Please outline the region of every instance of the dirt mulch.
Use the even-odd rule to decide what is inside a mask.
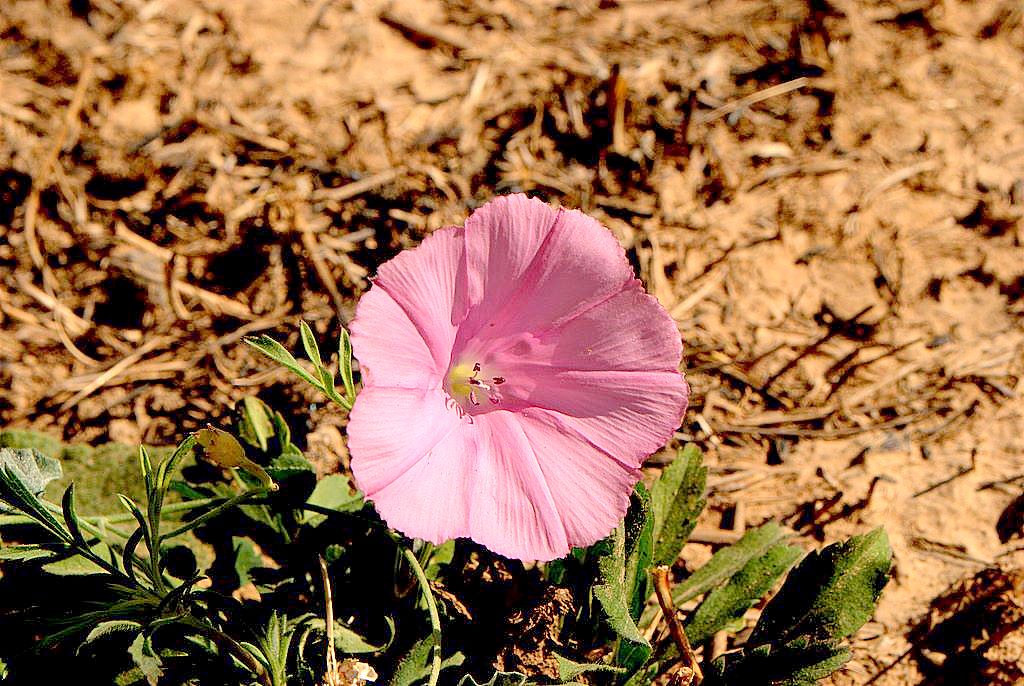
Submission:
[[[458,1],[21,0],[0,6],[0,385],[0,424],[46,429],[80,441],[171,442],[252,392],[284,409],[314,455],[344,458],[343,421],[238,343],[244,334],[267,332],[294,340],[294,321],[305,316],[325,338],[334,335],[377,266],[436,227],[458,222],[495,193],[524,191],[591,212],[616,233],[645,283],[680,323],[695,402],[679,437],[708,450],[715,511],[747,525],[779,517],[813,544],[884,524],[896,548],[896,574],[875,619],[859,636],[856,659],[836,683],[916,684],[924,678],[916,660],[905,659],[909,630],[949,585],[995,563],[1021,566],[1021,532],[1012,508],[1024,485],[1024,111],[1024,14],[1016,0],[797,1],[793,0],[498,2]]]

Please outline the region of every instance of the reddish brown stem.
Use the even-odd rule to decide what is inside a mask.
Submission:
[[[698,684],[703,681],[703,675],[696,657],[677,614],[671,595],[669,576],[670,569],[666,566],[657,566],[653,571],[655,586],[655,593],[669,627],[671,635],[678,648],[685,666],[693,672],[694,679],[693,683]]]

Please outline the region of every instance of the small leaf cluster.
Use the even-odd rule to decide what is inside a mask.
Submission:
[[[259,684],[263,686],[319,686],[329,683],[333,653],[370,662],[389,686],[523,686],[544,683],[644,686],[667,677],[681,684],[701,673],[707,686],[810,686],[842,667],[849,657],[848,639],[869,619],[888,577],[891,556],[884,532],[876,531],[806,554],[772,521],[747,531],[736,543],[719,548],[703,566],[687,571],[678,560],[706,506],[707,469],[696,446],[686,446],[649,487],[638,483],[624,521],[605,539],[544,566],[515,567],[465,540],[438,544],[407,540],[390,530],[343,473],[319,477],[294,439],[284,416],[254,396],[238,401],[230,427],[209,426],[189,435],[172,451],[138,450],[138,489],[117,496],[121,512],[85,515],[73,482],[52,502],[46,492],[63,474],[58,457],[70,449],[9,432],[0,451],[0,532],[17,542],[0,545],[0,596],[25,593],[15,633],[0,616],[0,630],[28,639],[0,653],[7,683],[37,683],[52,672],[51,653],[101,671],[106,684]],[[489,561],[512,572],[516,587],[555,588],[573,599],[568,613],[553,619],[552,639],[541,648],[544,674],[495,670],[495,656],[480,637],[496,627],[479,627],[467,574]],[[266,336],[247,341],[346,410],[354,406],[356,390],[349,337],[343,332],[338,347],[338,382],[325,363],[309,326],[299,328],[308,365]],[[729,651],[710,660],[709,642],[724,631],[731,639]],[[682,644],[666,627],[677,619],[688,641]],[[325,595],[321,573],[333,588],[333,616]],[[752,627],[747,618],[752,607],[760,611]],[[674,572],[672,588],[666,591],[667,568]],[[460,585],[462,598],[446,589]]]
[[[343,329],[338,348],[339,373],[344,393],[338,393],[334,374],[324,365],[318,345],[310,327],[304,320],[300,324],[300,336],[305,353],[312,365],[313,372],[308,371],[284,346],[269,336],[263,335],[244,339],[246,343],[320,391],[335,403],[347,410],[351,409],[355,401],[356,389],[353,374],[351,339],[348,332]]]
[[[707,644],[719,631],[734,635],[747,628],[745,616],[752,607],[761,606],[760,618],[741,647],[700,665],[707,686],[736,686],[753,683],[774,686],[803,686],[812,684],[841,668],[850,656],[845,641],[869,619],[888,577],[891,555],[884,532],[877,530],[804,556],[804,550],[787,542],[787,533],[773,522],[748,530],[738,542],[718,550],[706,563],[680,580],[671,591],[674,608],[687,608],[681,622],[690,645]],[[625,521],[609,538],[548,568],[552,579],[575,587],[582,600],[579,615],[568,622],[567,644],[576,643],[578,653],[591,654],[602,643],[610,647],[599,662],[576,661],[559,655],[559,676],[565,681],[587,674],[604,682],[636,686],[648,684],[683,663],[678,645],[659,626],[664,621],[662,609],[651,599],[653,567],[674,564],[706,504],[704,494],[707,471],[695,446],[686,446],[649,489],[639,484]],[[596,630],[595,616],[602,620],[607,633]],[[771,592],[785,576],[781,591],[769,598]]]

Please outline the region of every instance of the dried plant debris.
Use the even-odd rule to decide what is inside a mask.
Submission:
[[[933,602],[929,615],[911,633],[916,659],[929,684],[1010,686],[1024,682],[1024,571],[1017,569],[988,568],[960,582]]]
[[[43,430],[62,440],[170,445],[226,412],[242,394],[257,393],[275,407],[297,409],[286,419],[313,462],[333,466],[343,419],[240,341],[267,332],[297,350],[294,322],[304,316],[320,338],[335,335],[378,265],[440,226],[457,223],[495,193],[522,191],[590,212],[616,232],[638,274],[680,324],[694,406],[677,436],[707,450],[712,510],[725,511],[741,502],[751,523],[781,516],[822,541],[881,524],[891,532],[900,573],[880,606],[885,632],[899,634],[926,603],[972,565],[990,562],[1020,541],[995,526],[1019,491],[1004,482],[1021,472],[1024,362],[1024,95],[1006,75],[1020,72],[1024,21],[1014,0],[880,3],[732,0],[707,4],[590,0],[570,3],[407,0],[352,2],[193,0],[169,3],[21,0],[0,7],[0,425]],[[850,673],[861,684],[901,650],[892,644]]]

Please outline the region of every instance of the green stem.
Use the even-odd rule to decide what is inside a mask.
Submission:
[[[109,573],[119,578],[125,579],[129,578],[127,574],[111,564],[87,547],[83,547],[73,542],[69,542],[74,548],[80,556],[85,558],[103,569]],[[95,526],[85,521],[79,519],[79,523],[82,529],[95,536],[101,541],[105,542],[102,532]],[[56,514],[63,514],[62,508],[43,500],[40,500],[44,507]]]
[[[219,515],[226,510],[241,504],[247,500],[253,499],[267,494],[271,490],[266,488],[258,488],[238,495],[224,502],[220,505],[212,509],[193,520],[186,523],[163,536],[164,539],[170,539],[183,534],[203,524]]]
[[[215,496],[167,505],[161,508],[161,514],[184,512],[203,507],[226,499],[226,496]],[[92,516],[80,518],[97,523],[110,523],[133,522],[135,517],[128,513],[122,514]]]
[[[264,686],[274,686],[266,669],[248,650],[229,635],[193,617],[185,617],[179,622],[192,628],[205,637],[210,639],[224,650],[236,657],[241,662],[253,673]]]
[[[105,532],[96,526],[87,518],[79,517],[78,520],[82,529],[87,531],[102,540],[105,540]],[[63,508],[55,504],[45,500],[40,499],[40,501],[46,509],[55,514],[63,516]],[[125,539],[129,538],[129,534],[118,528],[114,527],[106,527],[109,531]]]
[[[80,522],[94,524],[104,528],[126,539],[130,536],[125,530],[108,525],[136,521],[130,513],[83,516],[79,517]],[[216,496],[177,503],[162,507],[161,514],[186,512],[226,500],[228,496]],[[18,514],[0,515],[0,526],[38,524],[37,520],[28,515]],[[48,509],[57,514],[62,514],[62,509],[57,505],[44,500],[40,499]]]
[[[428,607],[434,642],[432,653],[432,664],[428,686],[436,686],[439,678],[441,668],[442,634],[437,606],[429,583],[416,555],[411,549],[401,546],[403,554],[415,574],[421,590]]]

